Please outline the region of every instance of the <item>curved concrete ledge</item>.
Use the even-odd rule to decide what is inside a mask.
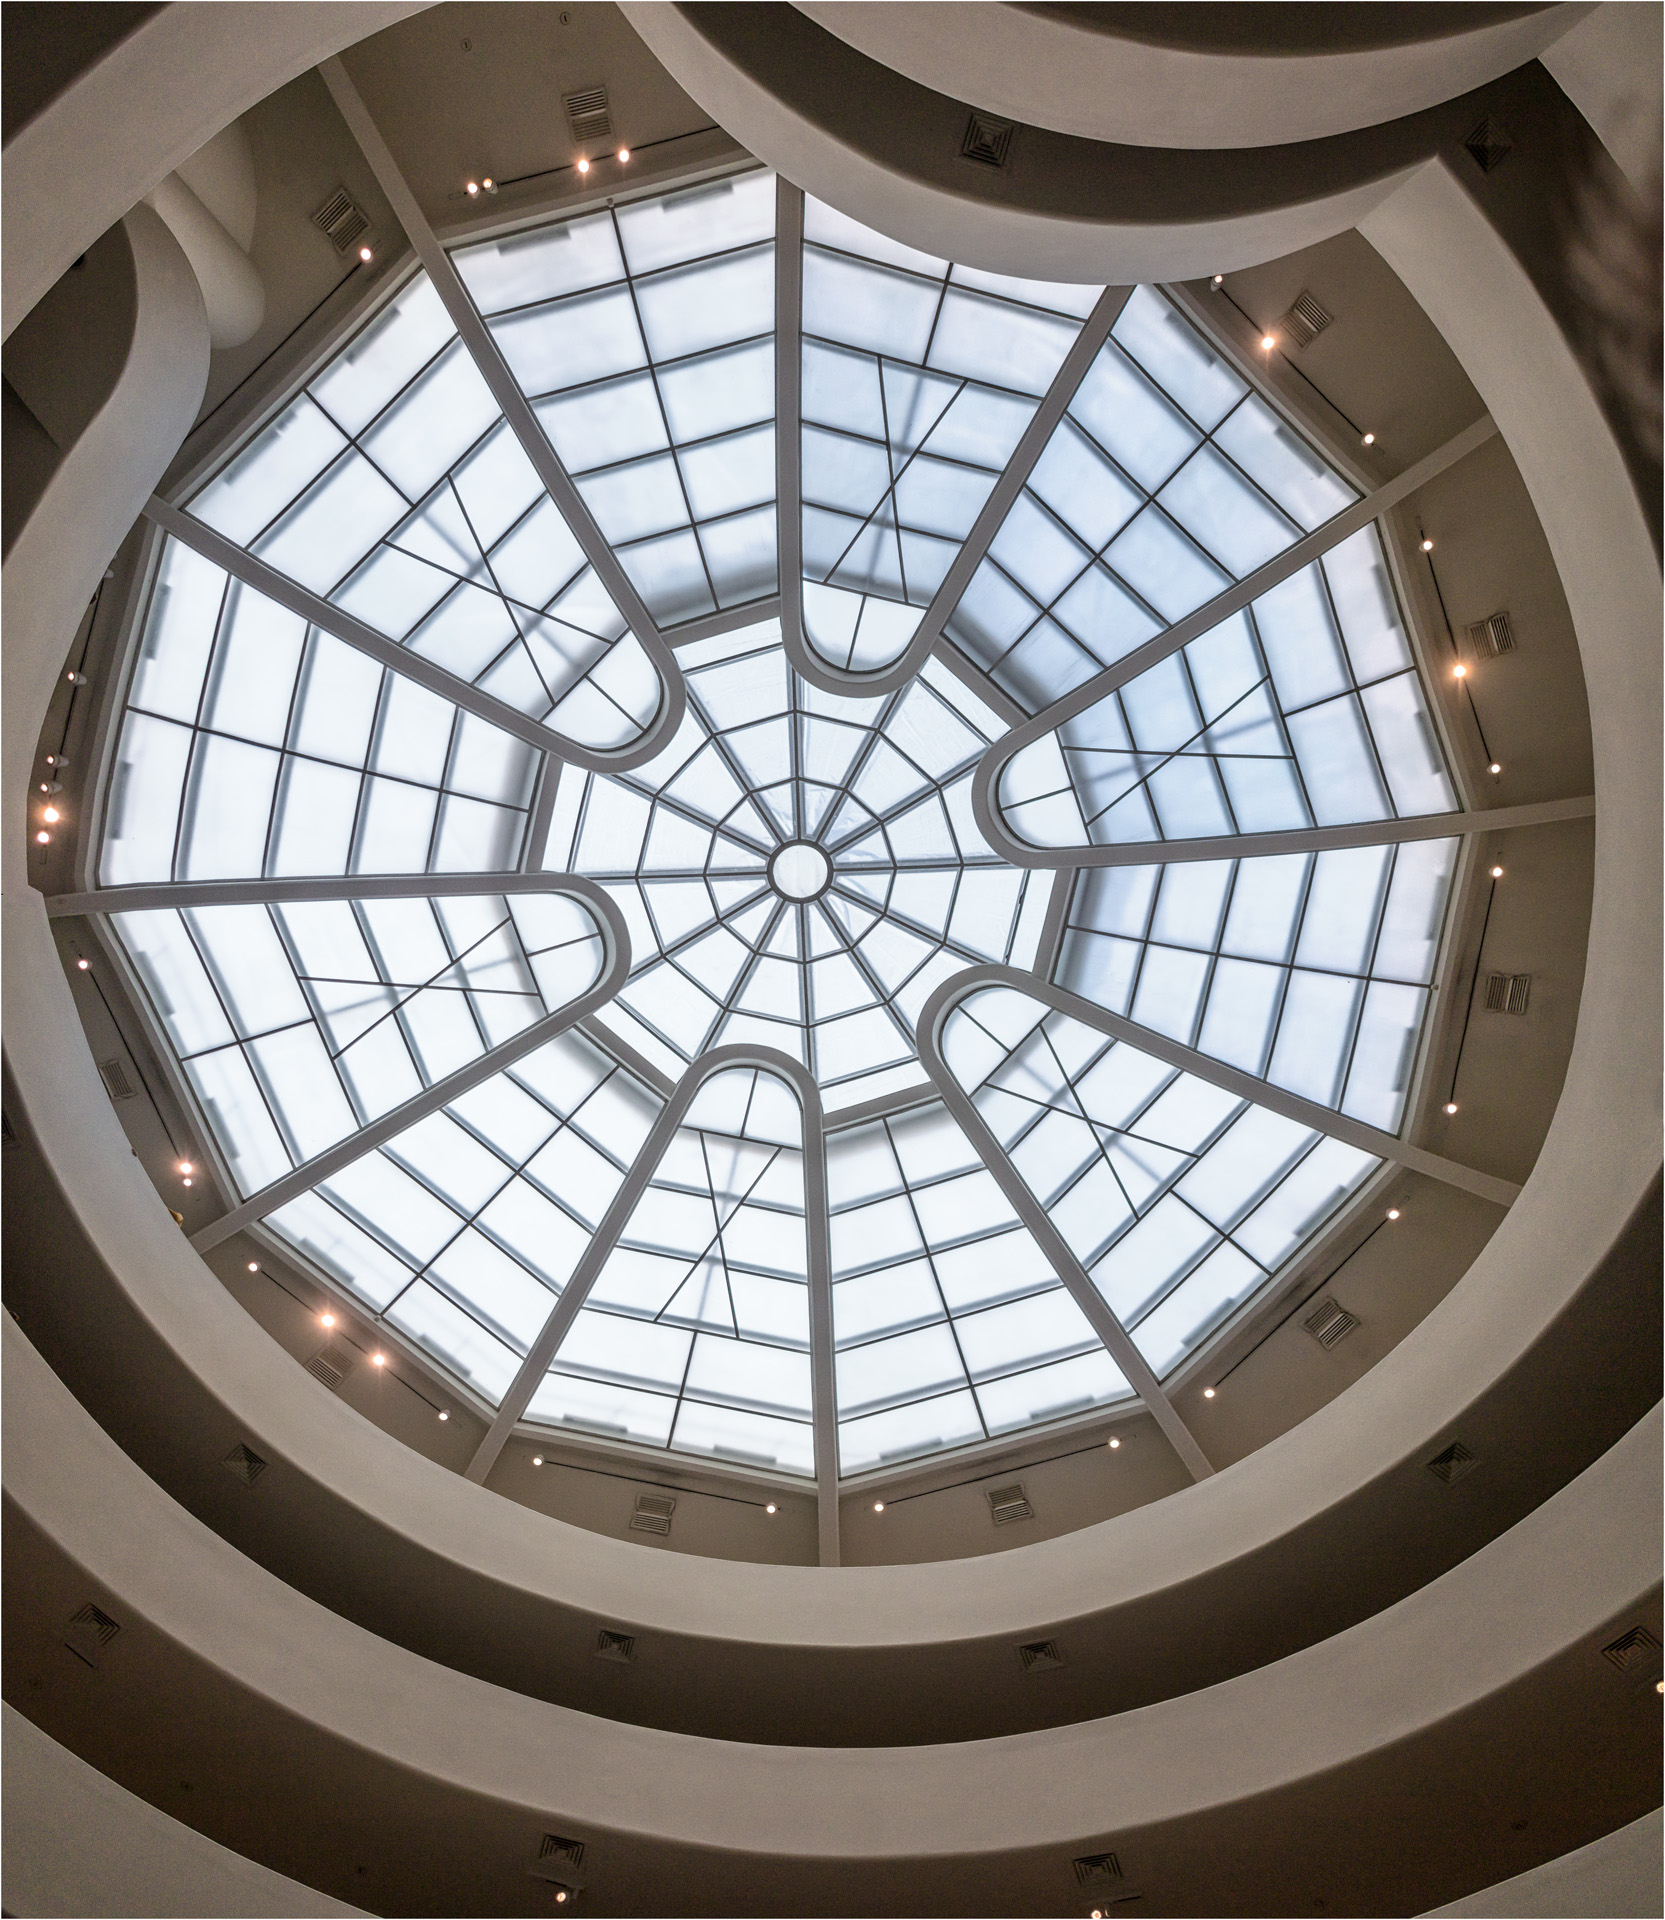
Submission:
[[[1481,85],[1541,54],[1594,8],[1580,5],[1553,6],[1503,20],[1477,13],[1478,24],[1462,26],[1448,14],[1423,38],[1411,26],[1398,42],[1333,51],[1206,48],[1187,44],[1184,15],[1175,16],[1175,44],[1164,44],[1122,24],[1105,9],[993,6],[944,0],[929,6],[874,6],[858,0],[795,0],[800,11],[863,54],[933,90],[1030,125],[1086,138],[1159,148],[1220,149],[1286,145],[1372,126],[1415,113]]]
[[[520,1697],[411,1654],[320,1608],[247,1560],[163,1495],[89,1418],[7,1318],[5,1326],[5,1423],[30,1437],[10,1457],[6,1515],[15,1599],[6,1637],[14,1674],[42,1673],[40,1711],[92,1764],[109,1767],[129,1722],[159,1749],[126,1754],[129,1778],[165,1780],[174,1739],[187,1740],[204,1793],[191,1804],[216,1839],[287,1871],[286,1834],[305,1833],[326,1890],[333,1847],[316,1825],[351,1777],[353,1859],[375,1861],[378,1911],[522,1912],[531,1904],[524,1870],[542,1830],[583,1838],[590,1902],[601,1911],[732,1912],[731,1874],[743,1865],[749,1905],[778,1912],[1078,1912],[1072,1856],[1114,1848],[1133,1892],[1148,1886],[1170,1912],[1300,1911],[1309,1882],[1349,1912],[1415,1909],[1498,1874],[1521,1843],[1499,1818],[1428,1820],[1429,1806],[1528,1808],[1539,1858],[1591,1837],[1592,1814],[1561,1774],[1567,1750],[1603,1751],[1606,1804],[1640,1813],[1657,1790],[1656,1703],[1599,1658],[1605,1638],[1658,1615],[1660,1409],[1524,1522],[1411,1598],[1338,1637],[1217,1687],[1112,1719],[964,1745],[835,1750],[731,1744],[624,1725]],[[46,1660],[68,1610],[89,1592],[121,1625],[91,1688]],[[1345,1812],[1369,1806],[1368,1847]]]
[[[1623,1318],[1649,1254],[1645,1200],[1660,1160],[1651,1022],[1657,1018],[1658,571],[1622,468],[1570,353],[1525,277],[1449,174],[1433,168],[1371,229],[1440,319],[1513,444],[1561,565],[1590,680],[1602,809],[1591,967],[1561,1110],[1535,1174],[1505,1225],[1455,1292],[1388,1359],[1319,1415],[1202,1487],[1075,1535],[976,1562],[831,1571],[659,1558],[511,1506],[414,1456],[307,1381],[195,1262],[127,1148],[78,1032],[38,898],[8,893],[7,1053],[20,1099],[15,1115],[55,1171],[66,1247],[94,1250],[84,1281],[104,1318],[109,1352],[72,1354],[79,1391],[116,1384],[104,1418],[172,1491],[207,1511],[220,1452],[242,1438],[275,1463],[259,1507],[232,1524],[249,1550],[337,1609],[478,1674],[650,1721],[832,1740],[921,1739],[1077,1718],[1209,1683],[1369,1615],[1472,1550],[1593,1457],[1638,1392],[1651,1399],[1652,1349]],[[9,803],[18,819],[37,718],[77,613],[123,524],[119,502],[87,517],[76,581],[51,619],[17,618],[7,638]],[[1459,1431],[1488,1451],[1502,1492],[1489,1520],[1441,1494],[1421,1463]],[[1055,1628],[1114,1655],[1081,1665],[1052,1697],[1018,1685],[1010,1643]],[[598,1624],[622,1624],[659,1641],[660,1685],[645,1669],[629,1694],[608,1694],[585,1653]],[[1558,1396],[1558,1432],[1515,1446],[1547,1393]],[[1224,1616],[1240,1623],[1228,1649],[1208,1627]]]
[[[1520,1875],[1432,1911],[1428,1918],[1497,1916],[1499,1920],[1522,1920],[1522,1916],[1544,1916],[1546,1920],[1568,1920],[1568,1916],[1649,1916],[1661,1913],[1662,1817],[1659,1808],[1596,1840]]]
[[[277,7],[252,0],[228,0],[209,9],[175,3],[160,6],[14,135],[6,146],[5,283],[0,323],[6,336],[79,254],[178,166],[248,107],[343,47],[431,4],[431,0],[296,0]]]
[[[230,1851],[130,1793],[58,1744],[9,1704],[0,1709],[4,1748],[4,1896],[7,1913],[34,1916],[152,1915],[157,1916],[351,1916],[362,1912]]]

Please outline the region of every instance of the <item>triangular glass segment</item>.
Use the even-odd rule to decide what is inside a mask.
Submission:
[[[176,539],[164,540],[142,646],[122,722],[99,870],[101,884],[359,873],[504,870],[520,858],[539,755],[534,748],[379,664],[242,583]]]
[[[204,1111],[240,1192],[252,1194],[590,991],[605,965],[601,932],[589,907],[569,897],[529,893],[432,896],[416,891],[405,897],[161,908],[111,915],[111,924],[150,995],[167,1038]]]
[[[426,275],[420,273],[188,507],[189,514],[285,576],[441,668],[583,747],[601,751],[627,748],[648,731],[664,700],[657,673],[593,571],[501,413]]]
[[[1019,280],[960,267],[893,242],[810,197],[805,200],[802,331],[802,615],[805,640],[817,657],[839,671],[880,672],[899,658],[1097,297],[1099,289]]]
[[[998,807],[1006,827],[1024,845],[1053,848],[1180,840],[1338,825],[1453,811],[1456,801],[1397,607],[1375,526],[1367,526],[1227,620],[1014,754],[1001,773]]]
[[[1221,861],[1084,870],[1077,876],[1054,978],[1069,991],[1231,1066],[1380,1129],[1397,1130],[1408,1095],[1456,864],[1456,839]]]
[[[675,1079],[704,1047],[742,1041],[779,1048],[812,1069],[830,1111],[926,1081],[914,1047],[913,1024],[931,991],[954,970],[984,960],[1030,965],[1055,876],[1007,867],[982,842],[970,809],[970,781],[978,760],[1001,729],[997,718],[938,664],[929,662],[912,685],[882,700],[852,700],[807,686],[788,666],[777,621],[678,649],[690,703],[673,745],[645,767],[621,777],[562,770],[546,861],[597,879],[621,906],[631,930],[634,971],[615,1003],[596,1017]],[[825,858],[826,890],[801,902],[775,890],[765,864],[791,842],[807,842]]]
[[[1129,1396],[1128,1383],[941,1101],[829,1136],[827,1144],[841,1473],[847,1474],[1032,1426]]]
[[[461,1377],[488,1405],[498,1405],[558,1299],[659,1112],[659,1099],[575,1032],[554,1039],[345,1168],[269,1217],[265,1224],[382,1319]]]
[[[1036,712],[1253,571],[1353,502],[1358,493],[1280,419],[1161,292],[1145,286],[1133,292],[946,626],[948,636],[1028,712]]]
[[[457,250],[454,265],[564,464],[655,620],[664,628],[776,592],[774,409],[774,176],[756,171]]]
[[[1158,1376],[1165,1376],[1308,1239],[1379,1164],[1378,1159],[1152,1058],[1014,989],[993,987],[968,994],[943,1023],[943,1058],[1031,1192]]]
[[[765,1070],[739,1067],[718,1071],[701,1085],[529,1406],[535,1421],[808,1476],[814,1472],[801,1113],[790,1086]]]

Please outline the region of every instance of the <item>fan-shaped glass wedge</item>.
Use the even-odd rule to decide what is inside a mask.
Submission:
[[[1459,843],[1444,840],[1226,861],[1083,870],[1077,877],[1054,979],[1070,991],[1250,1074],[1384,1130],[1396,1130],[1402,1115],[1425,1013]]]
[[[1029,712],[1037,711],[1207,601],[1352,503],[1357,491],[1277,416],[1160,291],[1135,289],[949,621],[945,633]]]
[[[120,732],[100,854],[102,884],[324,874],[502,870],[519,858],[538,759],[534,749],[363,655],[228,575],[180,541],[166,539]]]
[[[604,943],[589,907],[571,898],[540,894],[429,896],[414,890],[404,897],[156,909],[112,915],[112,923],[144,985],[243,1195],[252,1194],[583,995],[598,980]]]
[[[789,1083],[764,1069],[737,1067],[717,1071],[701,1086],[529,1406],[530,1419],[808,1476],[814,1472],[801,1112]]]
[[[547,865],[596,878],[617,900],[631,931],[633,974],[600,1020],[674,1078],[706,1047],[744,1041],[780,1048],[812,1068],[830,1110],[924,1082],[911,1025],[933,987],[962,966],[992,959],[1030,965],[1055,876],[1010,868],[986,847],[970,814],[969,781],[1000,722],[936,662],[898,694],[856,702],[809,687],[788,666],[775,621],[678,650],[689,692],[688,714],[670,747],[647,766],[619,776],[562,770],[546,856]],[[791,842],[820,849],[832,868],[827,891],[800,905],[783,898],[769,882],[771,856]]]
[[[943,1104],[936,1102],[829,1136],[827,1146],[840,1459],[845,1474],[1006,1433],[1125,1397],[1128,1384]]]
[[[660,711],[663,695],[655,669],[601,584],[500,411],[426,275],[418,274],[189,505],[189,513],[272,568],[456,676],[589,749],[619,749],[638,741]]]
[[[774,403],[774,176],[750,172],[458,250],[453,262],[513,373],[615,553],[656,620],[666,627],[776,591]]]
[[[1017,1171],[1158,1376],[1164,1376],[1280,1266],[1380,1163],[1374,1157],[1160,1062],[1012,989],[993,987],[973,992],[950,1013],[941,1034],[945,1060]]]
[[[1369,525],[1216,627],[1016,752],[1001,773],[1000,816],[1015,837],[1032,846],[1063,847],[1212,837],[1432,814],[1454,810],[1456,800],[1396,604],[1376,528]]]
[[[543,1325],[658,1115],[661,1100],[580,1036],[571,1032],[554,1039],[350,1165],[268,1219],[267,1225],[352,1292],[366,1307],[458,1374],[490,1404],[498,1404]]]
[[[899,658],[1101,289],[1019,280],[953,265],[892,241],[811,198],[806,198],[802,322],[802,618],[807,644],[838,670],[877,671]]]

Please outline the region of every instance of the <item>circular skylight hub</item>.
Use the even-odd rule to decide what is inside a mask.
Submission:
[[[778,848],[769,864],[769,879],[774,891],[787,901],[800,902],[814,899],[826,890],[831,878],[831,863],[822,848],[809,841],[791,841]]]

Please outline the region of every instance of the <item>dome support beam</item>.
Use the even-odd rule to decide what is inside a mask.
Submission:
[[[555,874],[487,873],[454,875],[235,880],[145,885],[58,896],[48,902],[49,917],[230,905],[332,902],[387,898],[554,894],[579,900],[591,914],[603,944],[603,966],[594,984],[584,993],[263,1188],[190,1237],[193,1248],[202,1254],[291,1201],[573,1026],[611,999],[630,973],[631,947],[623,915],[602,888],[585,878]]]
[[[402,173],[340,59],[332,56],[317,69],[395,212],[467,350],[531,464],[597,576],[651,661],[660,681],[664,697],[657,718],[629,755],[611,754],[602,765],[642,764],[668,744],[680,725],[686,703],[686,689],[668,643],[548,439]]]
[[[813,1415],[820,1565],[839,1565],[837,1418],[835,1395],[830,1254],[823,1116],[817,1083],[800,1062],[771,1048],[740,1044],[715,1048],[695,1061],[667,1100],[568,1282],[500,1404],[498,1413],[466,1469],[466,1479],[483,1484],[554,1360],[661,1163],[699,1090],[715,1074],[737,1067],[754,1067],[778,1077],[792,1088],[801,1112]]]
[[[1032,864],[1024,856],[1032,851],[1010,833],[999,816],[996,790],[1007,763],[1021,750],[1131,682],[1298,572],[1490,440],[1499,430],[1489,414],[1483,414],[1466,429],[1376,490],[1364,496],[1262,566],[1019,725],[990,748],[978,768],[971,792],[979,830],[996,852],[1015,865]],[[1083,849],[1071,848],[1069,864],[1083,863]]]

